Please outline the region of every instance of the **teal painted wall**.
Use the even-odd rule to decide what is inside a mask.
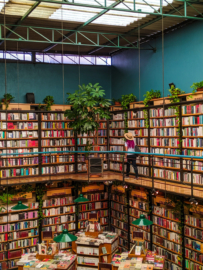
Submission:
[[[193,90],[189,87],[195,82],[203,81],[203,35],[201,34],[203,30],[203,22],[194,22],[192,24],[165,35],[164,42],[164,96],[168,96],[169,83],[173,82],[176,86],[187,93],[189,93]],[[137,96],[139,100],[143,100],[143,94],[152,89],[161,91],[163,96],[162,64],[162,43],[161,38],[159,38],[149,43],[158,49],[156,52],[143,50],[141,51],[140,88],[140,93],[139,90],[139,78],[138,55],[138,50],[131,50],[125,51],[112,57],[112,98],[119,98],[124,93],[133,93]],[[141,46],[148,46],[146,44]]]
[[[55,104],[63,104],[63,94],[62,71],[62,66],[53,64],[35,64],[19,63],[19,70],[17,73],[17,63],[7,63],[7,93],[11,93],[15,98],[14,102],[18,102],[22,103],[26,102],[25,93],[35,93],[35,103],[43,103],[43,99],[48,95],[54,96]],[[84,66],[80,65],[80,80],[81,84],[86,84],[90,82],[95,83],[99,82],[100,84],[106,92],[106,98],[111,98],[111,66]],[[79,81],[79,66],[73,65],[64,65],[64,74],[65,102],[67,97],[66,92],[73,92],[78,89]],[[4,63],[0,63],[0,98],[2,98],[5,91],[5,67]],[[19,80],[19,94],[18,91],[18,78]],[[19,76],[17,75],[19,72]]]

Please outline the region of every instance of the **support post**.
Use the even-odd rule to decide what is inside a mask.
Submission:
[[[150,215],[149,213],[150,217],[151,222],[153,218],[153,200],[151,192],[149,192],[149,205]],[[150,227],[150,247],[152,251],[153,236],[153,228],[152,230],[153,223]]]
[[[78,153],[74,153],[75,165],[75,173],[78,173]],[[77,136],[77,132],[74,132],[75,146],[75,151],[78,151]]]
[[[108,223],[109,231],[111,231],[111,192],[112,184],[108,186]]]
[[[127,199],[126,197],[127,203],[127,209],[128,223],[128,250],[130,250],[130,213],[129,198],[130,198],[129,189],[127,189],[127,197],[126,195]]]
[[[38,113],[38,151],[41,152],[42,152],[41,143],[42,139],[41,132],[41,125],[42,123],[41,118],[42,120],[41,114],[43,113]],[[39,171],[39,175],[42,175],[42,154],[39,154],[38,157]]]

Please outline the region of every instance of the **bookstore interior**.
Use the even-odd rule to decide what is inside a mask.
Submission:
[[[0,228],[0,270],[106,270],[203,270],[203,78],[202,74],[203,22],[203,0],[14,0],[0,0]]]

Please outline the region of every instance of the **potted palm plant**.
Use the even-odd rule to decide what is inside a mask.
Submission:
[[[14,98],[11,94],[7,93],[5,94],[4,95],[1,101],[3,101],[1,102],[5,105],[6,109],[7,109],[10,103],[10,102],[14,100]]]

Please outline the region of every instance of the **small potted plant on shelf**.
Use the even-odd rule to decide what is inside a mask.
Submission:
[[[172,103],[176,103],[180,102],[180,98],[178,96],[185,93],[185,92],[178,88],[175,88],[172,84],[171,89],[169,89],[169,91],[171,95],[169,95],[170,101]]]
[[[160,90],[155,90],[151,89],[151,91],[147,91],[145,95],[144,93],[145,99],[144,98],[143,102],[146,108],[148,106],[150,101],[154,99],[160,98],[161,97],[161,93]]]
[[[44,100],[44,102],[46,105],[46,110],[49,111],[51,110],[51,106],[55,103],[54,102],[53,96],[46,96]]]
[[[14,98],[11,94],[7,93],[5,94],[4,95],[1,101],[2,101],[2,103],[6,106],[6,110],[7,109],[10,103],[10,102],[14,100]]]
[[[117,106],[121,105],[121,99],[112,99],[112,102],[115,103],[113,104]]]
[[[125,94],[127,95],[122,95],[121,101],[121,105],[123,109],[127,109],[129,108],[129,104],[132,102],[135,102],[136,100],[136,96],[132,94]]]
[[[203,91],[203,81],[201,81],[197,83],[193,83],[191,87],[193,89],[192,93],[195,93],[197,91]]]

